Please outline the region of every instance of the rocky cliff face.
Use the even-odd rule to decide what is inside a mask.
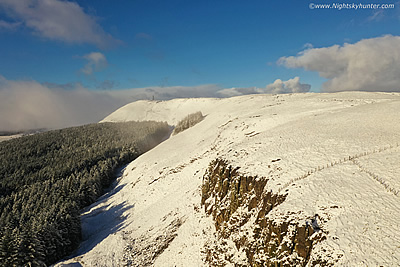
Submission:
[[[285,201],[287,195],[276,194],[268,189],[268,178],[241,175],[238,167],[231,166],[224,159],[217,159],[210,163],[209,168],[203,177],[202,194],[201,202],[207,214],[213,217],[218,235],[214,243],[205,247],[206,261],[212,266],[222,266],[228,263],[232,263],[236,266],[297,266],[314,265],[322,262],[309,262],[313,245],[325,238],[325,232],[312,225],[311,218],[306,218],[302,223],[291,221],[289,213],[278,220],[269,217],[269,213]],[[229,252],[230,242],[239,253]],[[232,255],[243,255],[239,258]]]

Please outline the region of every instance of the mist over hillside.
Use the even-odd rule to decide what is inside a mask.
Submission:
[[[70,259],[57,265],[71,264],[113,266],[210,266],[236,265],[241,266],[263,266],[271,264],[313,266],[395,265],[399,262],[400,252],[398,244],[400,197],[399,163],[400,157],[400,121],[397,115],[400,107],[400,95],[396,93],[343,92],[331,94],[252,95],[221,99],[176,99],[168,101],[140,101],[126,105],[109,116],[104,121],[154,120],[165,121],[174,126],[187,115],[200,111],[204,117],[200,122],[168,139],[127,166],[116,189],[86,210],[82,215],[84,241]],[[112,214],[112,208],[122,206],[126,208],[117,216]]]

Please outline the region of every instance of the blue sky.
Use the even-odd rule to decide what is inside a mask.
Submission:
[[[78,82],[89,88],[94,89],[101,86],[104,81],[111,81],[108,86],[114,89],[154,86],[192,86],[202,84],[217,84],[223,87],[263,87],[277,79],[286,80],[300,75],[302,81],[311,84],[313,90],[317,91],[324,80],[315,73],[297,69],[290,69],[277,65],[276,61],[281,57],[294,55],[303,50],[306,44],[311,44],[315,47],[324,47],[347,42],[354,43],[362,39],[377,37],[387,34],[400,35],[400,21],[398,9],[386,10],[378,19],[370,20],[378,10],[311,10],[309,6],[310,0],[282,1],[255,0],[249,1],[205,1],[167,1],[137,0],[123,1],[95,0],[97,1],[75,1],[87,15],[93,17],[101,28],[119,42],[102,47],[94,43],[84,42],[71,42],[64,40],[53,40],[24,25],[12,30],[1,29],[0,34],[0,75],[12,80],[31,79],[36,81],[63,84]],[[83,56],[95,51],[104,54],[108,65],[90,75],[84,75],[81,71],[86,62]],[[11,22],[24,21],[3,9],[1,13],[0,20]],[[318,3],[330,2],[325,0]]]
[[[387,72],[374,70],[369,83],[352,79],[370,69],[368,60],[386,58],[390,60],[397,57],[400,32],[400,3],[392,0],[340,1],[349,4],[395,4],[394,8],[384,9],[328,9],[310,8],[310,4],[335,4],[334,0],[302,0],[284,1],[254,0],[250,1],[238,0],[170,0],[166,1],[144,0],[78,0],[74,1],[50,0],[0,0],[0,93],[28,81],[39,84],[50,90],[55,89],[70,90],[83,89],[93,91],[115,90],[152,87],[163,88],[182,86],[190,88],[207,85],[212,86],[214,91],[230,88],[259,88],[248,92],[327,92],[345,90],[374,90],[378,80],[386,84],[377,91],[396,91],[400,89],[391,87],[396,81],[397,73],[388,76]],[[354,69],[359,53],[363,59],[369,54],[375,55],[362,64],[362,68]],[[381,61],[382,68],[397,69],[398,64]],[[241,95],[244,91],[230,90],[228,95]]]

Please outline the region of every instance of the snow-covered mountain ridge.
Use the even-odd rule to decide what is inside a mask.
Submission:
[[[123,107],[107,117],[103,121],[161,120],[173,125],[190,113],[201,111],[205,117],[200,123],[170,138],[128,165],[114,190],[86,210],[82,217],[84,240],[75,258],[59,264],[75,263],[84,266],[156,266],[253,265],[279,262],[283,264],[354,266],[396,266],[400,261],[399,224],[400,212],[400,116],[400,94],[347,92],[331,94],[254,95],[222,99],[178,99],[167,101],[138,101]],[[217,165],[212,165],[216,159],[227,164],[223,172],[210,175]],[[264,202],[269,197],[275,196],[284,201]],[[230,166],[238,173],[225,175]]]

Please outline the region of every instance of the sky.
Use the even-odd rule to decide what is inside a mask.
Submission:
[[[259,93],[283,93],[356,91],[400,91],[400,3],[392,0],[346,0],[338,2],[331,0],[288,0],[284,1],[260,0],[245,1],[241,0],[170,0],[166,1],[144,0],[74,0],[0,0],[0,130],[14,130],[30,128],[57,128],[99,121],[120,106],[139,99],[152,99],[161,100],[182,97],[223,97]]]

